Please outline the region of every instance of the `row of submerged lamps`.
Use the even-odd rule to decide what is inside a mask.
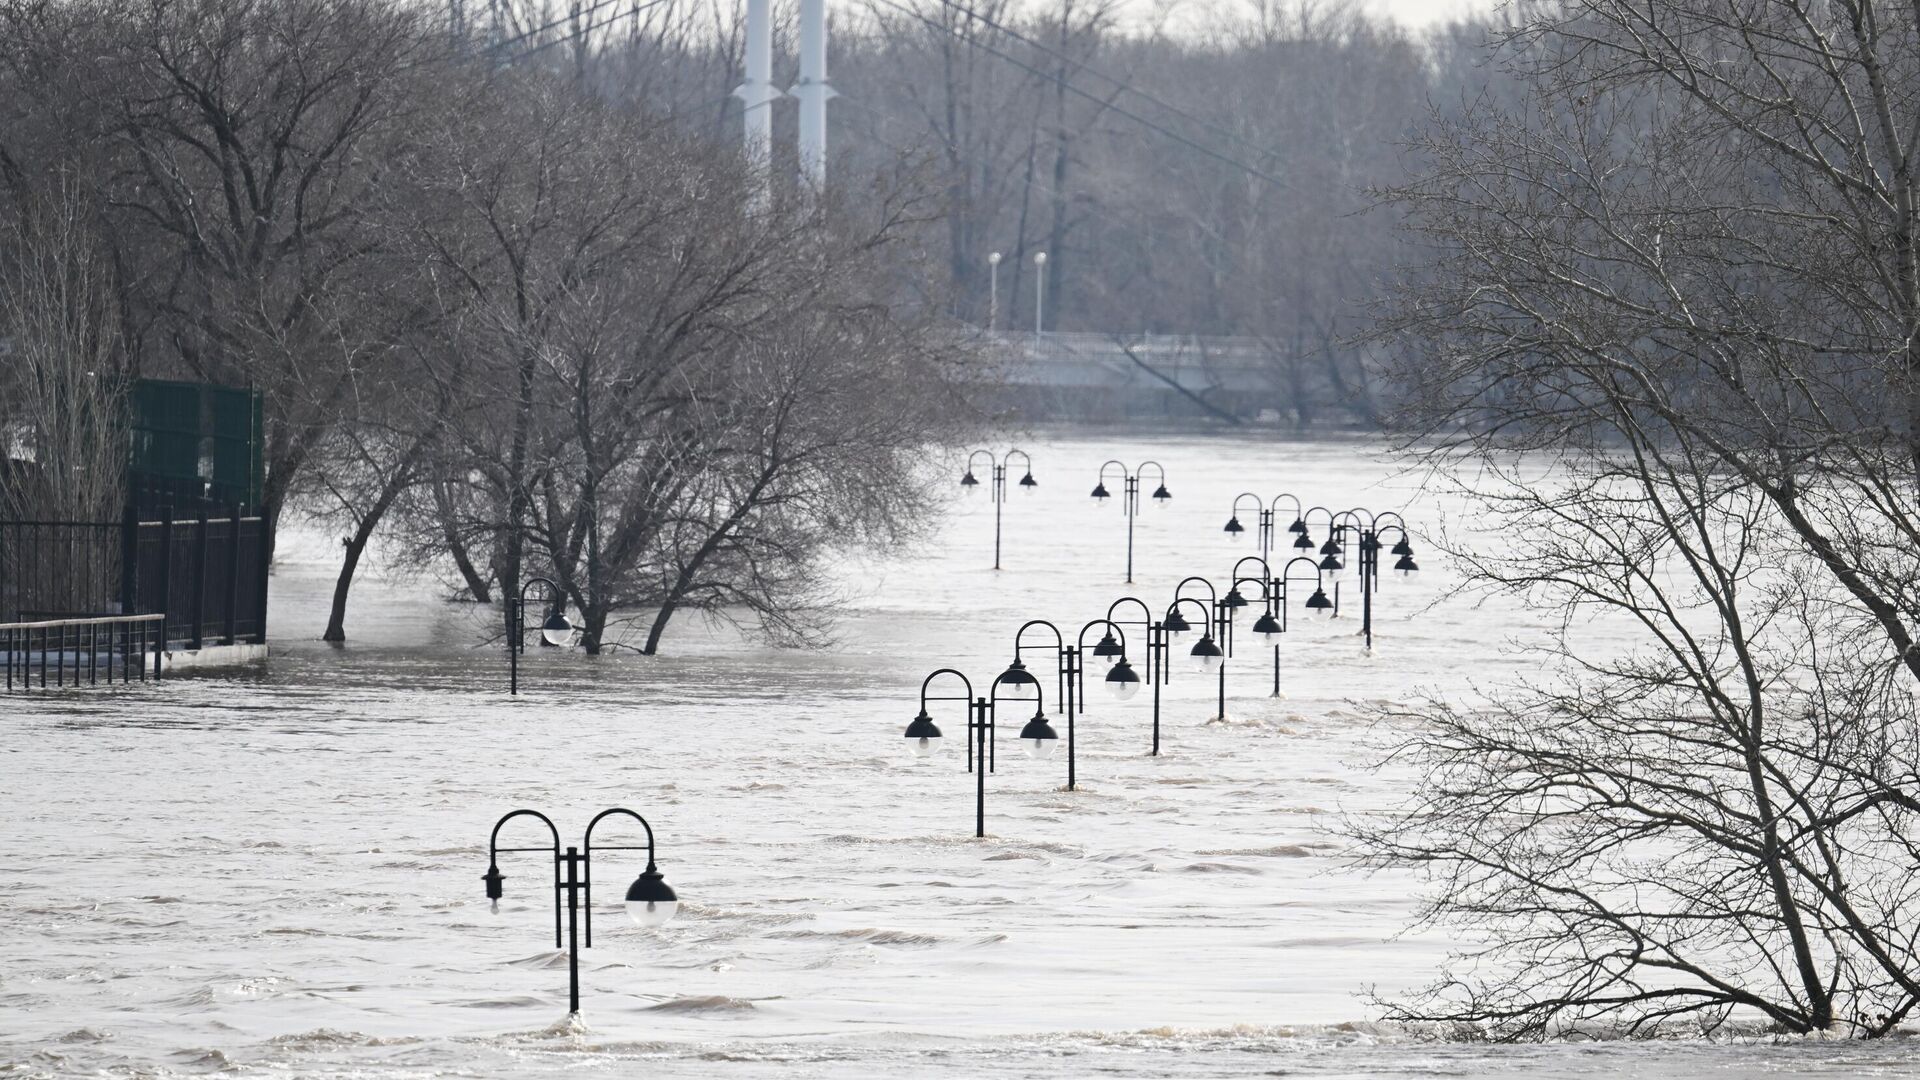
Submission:
[[[1372,647],[1372,594],[1378,590],[1380,555],[1389,534],[1398,537],[1388,552],[1396,558],[1392,568],[1404,578],[1419,570],[1404,520],[1393,510],[1376,514],[1362,507],[1336,513],[1322,506],[1303,508],[1298,497],[1284,493],[1263,504],[1258,494],[1243,493],[1235,498],[1224,532],[1236,540],[1246,531],[1239,518],[1244,501],[1251,500],[1257,512],[1257,541],[1263,563],[1270,558],[1276,539],[1277,514],[1283,499],[1291,502],[1293,518],[1286,530],[1292,536],[1291,549],[1298,553],[1288,567],[1317,551],[1319,558],[1313,565],[1336,580],[1331,614],[1338,614],[1341,577],[1351,565],[1357,572],[1362,604],[1362,631],[1367,649]],[[1314,514],[1323,515],[1325,540],[1316,547],[1312,531]]]
[[[1025,452],[1016,448],[1009,450],[997,461],[991,451],[983,449],[973,451],[969,456],[964,474],[960,481],[962,489],[970,493],[982,483],[974,474],[974,462],[984,455],[989,470],[991,496],[995,511],[995,549],[994,570],[1001,570],[1002,526],[1002,514],[1007,495],[1008,470],[1015,455],[1019,456],[1023,464],[1023,474],[1017,484],[1030,495],[1038,485],[1033,476],[1031,459]]]
[[[1087,622],[1071,640],[1050,620],[1029,620],[1015,634],[1012,662],[993,681],[986,696],[976,695],[970,679],[954,668],[939,668],[922,682],[919,711],[904,733],[917,757],[931,757],[942,734],[927,707],[936,701],[966,702],[970,740],[965,767],[976,776],[976,837],[984,837],[986,774],[995,768],[994,717],[1002,703],[1001,688],[1032,687],[1035,712],[1020,734],[1030,758],[1048,758],[1060,736],[1046,718],[1043,682],[1026,664],[1026,651],[1051,648],[1055,655],[1056,699],[1067,722],[1068,791],[1078,784],[1073,720],[1087,709],[1084,656],[1112,661],[1103,681],[1113,699],[1125,702],[1137,694],[1143,680],[1129,660],[1126,628],[1144,629],[1145,681],[1153,687],[1151,755],[1160,754],[1161,687],[1170,681],[1170,653],[1197,629],[1199,634],[1187,651],[1188,664],[1196,673],[1217,675],[1219,718],[1225,719],[1226,665],[1234,650],[1235,618],[1239,609],[1250,606],[1244,587],[1257,586],[1261,609],[1250,631],[1273,651],[1273,697],[1281,696],[1280,641],[1288,629],[1289,597],[1297,583],[1315,586],[1301,604],[1313,616],[1329,620],[1338,613],[1339,578],[1353,554],[1362,589],[1365,633],[1371,648],[1371,593],[1376,586],[1383,533],[1398,532],[1396,569],[1404,576],[1418,570],[1400,515],[1357,510],[1328,514],[1327,543],[1317,558],[1295,555],[1275,575],[1265,556],[1246,556],[1236,562],[1225,595],[1204,577],[1190,576],[1177,584],[1173,600],[1157,619],[1148,603],[1130,595],[1114,601],[1104,617]],[[930,692],[942,676],[958,680],[965,692],[957,695]],[[1302,525],[1295,548],[1313,548],[1309,526]],[[1052,640],[1029,643],[1029,632],[1044,629]],[[1099,641],[1089,650],[1085,641],[1095,627],[1103,628]],[[1121,617],[1128,604],[1138,609],[1138,619]],[[1325,585],[1335,578],[1331,598]]]
[[[673,917],[678,908],[678,896],[657,868],[653,829],[644,817],[626,808],[611,808],[598,813],[587,826],[581,847],[562,847],[559,832],[551,819],[537,810],[525,809],[512,810],[497,821],[489,839],[489,866],[482,878],[492,912],[498,913],[505,877],[497,867],[501,853],[549,852],[553,861],[555,946],[567,948],[569,961],[569,1015],[576,1015],[580,1012],[579,949],[592,946],[591,867],[594,828],[608,816],[625,815],[640,823],[646,834],[647,865],[625,892],[625,907],[632,921],[643,927],[658,927]],[[521,816],[536,818],[547,826],[552,839],[549,845],[526,847],[499,847],[501,827]],[[600,846],[599,851],[632,851],[644,849],[631,845]],[[562,941],[562,908],[565,912],[565,937]],[[585,941],[581,940],[583,924]]]

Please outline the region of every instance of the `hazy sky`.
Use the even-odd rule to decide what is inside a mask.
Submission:
[[[1368,10],[1389,15],[1410,26],[1421,27],[1465,15],[1479,15],[1492,11],[1496,5],[1490,0],[1371,0],[1365,5]]]

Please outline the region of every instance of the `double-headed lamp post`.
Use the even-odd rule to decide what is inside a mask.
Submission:
[[[1273,647],[1273,697],[1281,697],[1279,639],[1284,630],[1276,608],[1281,593],[1273,578],[1269,564],[1263,556],[1248,555],[1236,561],[1231,576],[1232,585],[1228,598],[1240,598],[1235,607],[1245,606],[1245,599],[1240,590],[1242,585],[1255,584],[1260,585],[1261,611],[1250,628],[1261,643]],[[1249,563],[1257,566],[1258,574],[1243,574]]]
[[[994,768],[995,746],[995,719],[1002,686],[1033,685],[1037,711],[1021,730],[1020,737],[1029,757],[1040,760],[1049,756],[1058,740],[1057,734],[1045,718],[1042,687],[1029,673],[1025,681],[1009,681],[1004,673],[995,679],[988,696],[977,696],[969,679],[956,669],[943,668],[930,673],[923,682],[920,694],[920,710],[903,732],[915,755],[922,758],[931,757],[943,735],[927,709],[928,702],[962,701],[967,703],[969,732],[973,737],[969,742],[968,768],[976,775],[976,838],[984,838],[985,777]],[[956,678],[965,690],[961,695],[928,693],[932,683],[942,676]],[[1008,701],[1024,701],[1010,696]]]
[[[1263,506],[1258,494],[1245,492],[1235,498],[1230,511],[1230,518],[1222,530],[1232,539],[1238,539],[1246,530],[1240,519],[1243,505],[1250,503],[1250,508],[1256,516],[1257,540],[1260,558],[1271,559],[1280,504],[1284,500],[1290,501],[1292,516],[1286,531],[1296,535],[1306,531],[1300,500],[1292,494],[1282,493]]]
[[[1218,719],[1225,721],[1226,661],[1232,652],[1233,600],[1238,596],[1230,591],[1227,597],[1221,597],[1210,580],[1196,575],[1183,579],[1175,588],[1175,605],[1193,603],[1199,606],[1201,636],[1189,650],[1187,663],[1197,672],[1218,674]],[[1204,585],[1208,593],[1207,600],[1184,596],[1185,589],[1192,584]],[[1168,619],[1170,630],[1173,619]]]
[[[540,585],[548,607],[548,614],[541,626],[542,639],[550,646],[567,647],[574,642],[575,629],[564,616],[565,595],[559,584],[548,578],[536,576],[526,579],[517,595],[509,600],[507,620],[507,646],[510,670],[510,694],[517,696],[519,655],[524,649],[525,611],[531,589]]]
[[[1125,596],[1110,605],[1105,619],[1089,623],[1089,627],[1103,623],[1118,633],[1123,625],[1141,626],[1145,643],[1146,682],[1152,685],[1152,730],[1151,755],[1158,756],[1160,752],[1161,714],[1161,688],[1167,681],[1166,661],[1169,639],[1166,624],[1155,617],[1151,609],[1137,597]],[[1117,700],[1127,700],[1138,694],[1141,678],[1127,659],[1124,636],[1109,644],[1109,634],[1095,647],[1095,654],[1104,657],[1117,657],[1103,680],[1110,694]],[[1136,620],[1118,618],[1121,606],[1130,604],[1138,608],[1141,617]]]
[[[1126,583],[1133,584],[1134,522],[1140,508],[1140,482],[1146,468],[1150,467],[1156,470],[1156,488],[1151,494],[1157,506],[1164,506],[1171,496],[1166,486],[1164,468],[1155,461],[1146,461],[1130,472],[1124,464],[1115,460],[1109,460],[1101,466],[1096,486],[1090,496],[1100,502],[1112,496],[1105,483],[1111,469],[1117,469],[1123,488],[1123,512],[1127,521]]]
[[[562,947],[561,898],[565,896],[565,944],[569,957],[569,1014],[580,1013],[579,952],[581,945],[580,923],[585,922],[585,947],[592,947],[591,859],[594,849],[592,842],[593,829],[608,816],[625,815],[639,822],[648,836],[644,849],[634,846],[602,846],[601,851],[647,851],[647,867],[626,890],[625,905],[629,916],[641,927],[656,927],[668,921],[677,910],[678,896],[656,867],[653,829],[643,816],[624,808],[611,808],[598,813],[587,826],[582,846],[562,849],[558,829],[546,815],[531,809],[513,810],[496,821],[489,843],[489,866],[482,878],[492,910],[497,912],[505,878],[498,868],[498,856],[503,853],[528,852],[549,852],[553,858],[554,870],[556,948]],[[498,840],[502,826],[520,815],[537,818],[549,828],[551,845],[530,847],[499,847]]]
[[[1038,487],[1033,476],[1031,458],[1018,448],[1009,450],[997,462],[991,451],[983,449],[973,451],[968,458],[967,466],[960,483],[964,491],[970,492],[981,483],[974,473],[974,462],[983,456],[990,471],[991,494],[995,510],[995,570],[1001,570],[1002,509],[1007,497],[1007,479],[1012,458],[1017,455],[1023,461],[1023,474],[1018,483],[1029,495]]]
[[[1392,567],[1402,578],[1409,577],[1420,569],[1413,558],[1414,552],[1402,518],[1396,512],[1388,511],[1369,518],[1360,528],[1357,549],[1359,584],[1362,591],[1363,623],[1362,631],[1367,649],[1372,649],[1372,595],[1378,588],[1380,553],[1387,534],[1395,534],[1397,539],[1389,553],[1397,558]]]

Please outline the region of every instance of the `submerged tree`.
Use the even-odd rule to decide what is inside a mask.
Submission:
[[[1642,646],[1601,656],[1569,631],[1542,645],[1560,660],[1560,679],[1396,716],[1420,781],[1407,817],[1362,828],[1374,864],[1420,868],[1434,885],[1429,913],[1486,941],[1427,995],[1392,1007],[1398,1017],[1474,1022],[1501,1036],[1537,1036],[1601,1018],[1640,1027],[1751,1016],[1782,1030],[1888,1033],[1920,1003],[1914,874],[1920,790],[1920,646],[1920,225],[1914,164],[1920,45],[1913,9],[1861,1],[1836,3],[1587,2],[1537,11],[1499,43],[1530,96],[1513,109],[1484,106],[1432,130],[1425,176],[1395,197],[1440,257],[1410,281],[1383,329],[1419,341],[1404,370],[1412,429],[1437,464],[1476,470],[1475,486],[1513,552],[1462,551],[1474,580],[1575,617],[1605,609],[1632,621]],[[1550,454],[1551,475],[1521,475],[1504,463],[1516,448]]]

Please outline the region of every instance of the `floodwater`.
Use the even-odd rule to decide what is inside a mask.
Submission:
[[[988,838],[976,839],[957,710],[937,713],[949,744],[931,761],[914,760],[902,735],[926,672],[955,665],[984,685],[1005,665],[1019,623],[1049,617],[1072,632],[1129,592],[1163,606],[1186,573],[1223,577],[1247,548],[1220,533],[1235,492],[1294,490],[1315,503],[1402,510],[1418,531],[1473,524],[1360,442],[1284,443],[1072,434],[1029,445],[1039,489],[1004,506],[1005,570],[991,571],[993,507],[984,491],[962,498],[927,543],[842,569],[852,610],[831,650],[769,651],[723,631],[683,626],[661,658],[532,650],[515,700],[498,648],[477,648],[493,618],[429,582],[368,577],[357,587],[344,649],[318,643],[337,545],[318,531],[288,537],[273,587],[274,660],[256,677],[0,699],[0,1076],[164,1076],[237,1073],[310,1077],[705,1076],[1567,1077],[1848,1076],[1920,1074],[1912,1041],[1603,1042],[1507,1048],[1444,1042],[1374,1024],[1369,991],[1392,995],[1429,979],[1452,942],[1405,930],[1417,882],[1345,869],[1336,816],[1390,808],[1407,777],[1368,768],[1374,739],[1357,706],[1511,674],[1527,662],[1509,644],[1539,629],[1520,612],[1445,596],[1447,562],[1426,545],[1414,580],[1383,580],[1374,653],[1362,650],[1352,609],[1330,624],[1295,620],[1282,648],[1285,698],[1271,698],[1271,655],[1245,634],[1229,670],[1228,721],[1214,722],[1215,681],[1178,667],[1164,703],[1163,755],[1149,757],[1150,699],[1094,700],[1076,724],[1079,790],[1066,792],[1064,753],[1036,763],[1017,751],[1015,709],[988,787]],[[594,947],[582,956],[583,1020],[566,1024],[566,958],[554,951],[550,861],[535,853],[502,856],[508,898],[491,914],[481,886],[489,828],[508,809],[542,809],[574,845],[592,814],[612,805],[641,811],[658,831],[659,863],[684,903],[662,930],[633,927],[617,903],[642,860],[619,850],[598,855]],[[1121,453],[1163,461],[1174,499],[1137,519],[1136,585],[1123,585],[1126,526],[1117,504],[1087,499],[1100,461]],[[597,844],[641,842],[610,818]],[[519,821],[502,843],[542,843]]]

